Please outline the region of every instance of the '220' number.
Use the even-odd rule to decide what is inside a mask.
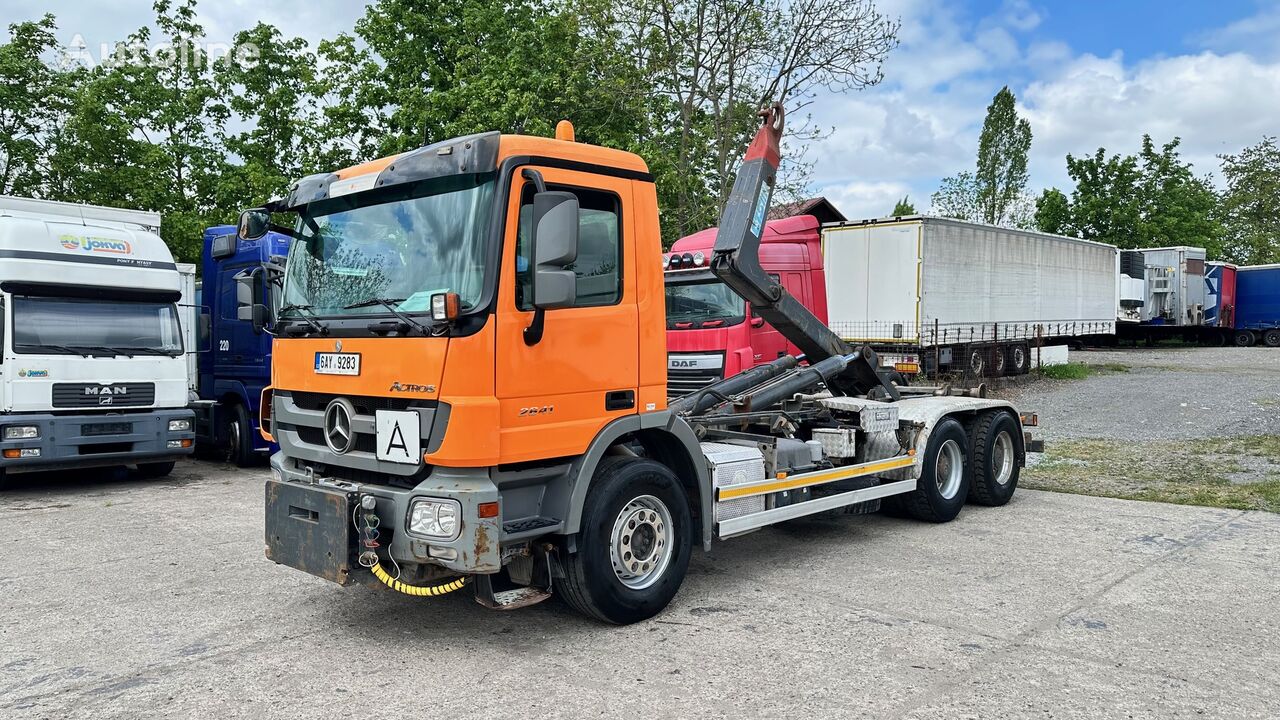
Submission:
[[[519,409],[518,416],[524,417],[527,416],[533,416],[547,414],[554,412],[554,406],[543,406],[539,407],[527,407]]]

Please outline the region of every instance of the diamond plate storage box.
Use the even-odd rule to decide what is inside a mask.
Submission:
[[[899,411],[897,406],[893,404],[858,398],[842,397],[823,398],[820,402],[826,407],[831,410],[858,416],[858,425],[864,432],[871,433],[891,431],[896,431],[899,426]]]
[[[709,465],[714,489],[764,480],[764,456],[758,448],[724,443],[703,442],[699,446]],[[715,518],[717,522],[765,510],[765,495],[761,495],[715,503]]]

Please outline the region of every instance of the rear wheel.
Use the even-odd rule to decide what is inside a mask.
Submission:
[[[1252,347],[1256,342],[1256,336],[1252,331],[1244,330],[1240,330],[1235,333],[1234,338],[1235,345],[1239,347]]]
[[[1262,336],[1262,343],[1268,347],[1280,347],[1280,329],[1273,328],[1264,332]]]
[[[939,422],[930,435],[921,465],[921,471],[916,490],[901,497],[898,507],[903,513],[915,519],[933,522],[947,522],[955,518],[963,507],[967,497],[971,480],[969,456],[970,439],[961,424],[954,419],[946,418]]]
[[[577,552],[566,560],[566,580],[561,586],[565,600],[578,611],[606,622],[625,625],[647,619],[662,611],[678,591],[688,567],[692,534],[692,521],[684,488],[669,468],[648,459],[611,457],[604,460],[594,474],[584,507]]]
[[[176,465],[176,461],[167,461],[169,462],[146,463],[139,463],[137,467],[137,473],[139,477],[147,479],[153,479],[168,476],[174,469]]]
[[[968,500],[982,505],[997,506],[1007,503],[1016,489],[1020,472],[1017,434],[1020,428],[1008,412],[997,411],[980,416],[974,426],[973,449],[973,478],[968,494]]]

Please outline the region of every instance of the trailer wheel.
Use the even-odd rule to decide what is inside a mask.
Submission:
[[[1008,364],[1006,351],[1004,347],[997,345],[992,348],[990,352],[990,377],[1002,377],[1008,374],[1013,374],[1008,372]]]
[[[1019,426],[1008,412],[997,411],[980,415],[974,426],[973,449],[973,476],[968,495],[968,500],[980,505],[997,506],[1006,504],[1013,495],[1018,482],[1020,471],[1018,441]]]
[[[1280,329],[1273,328],[1264,332],[1262,336],[1262,343],[1268,347],[1280,347]]]
[[[226,424],[227,452],[228,459],[240,467],[248,467],[254,464],[256,460],[251,435],[253,429],[248,411],[243,404],[237,402],[232,404]]]
[[[983,348],[973,347],[968,350],[967,363],[967,370],[975,377],[983,377],[986,366],[986,352]]]
[[[1235,333],[1234,338],[1235,345],[1239,347],[1252,347],[1257,341],[1256,335],[1252,331],[1246,330],[1240,330]]]
[[[969,459],[970,438],[960,423],[953,418],[944,418],[934,429],[929,439],[921,465],[921,474],[915,491],[901,496],[898,508],[908,516],[920,520],[938,523],[950,521],[958,515],[967,498],[971,481],[971,469]]]
[[[652,460],[629,457],[608,457],[597,467],[584,506],[577,553],[567,556],[565,581],[559,585],[567,602],[578,611],[608,623],[627,624],[647,619],[661,612],[676,594],[686,574],[691,549],[692,523],[687,498],[679,481],[669,468]]]
[[[1008,367],[1011,375],[1022,375],[1027,373],[1029,369],[1029,346],[1024,343],[1016,343],[1008,346]]]

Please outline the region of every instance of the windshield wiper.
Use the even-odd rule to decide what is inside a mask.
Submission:
[[[424,324],[397,309],[396,305],[405,301],[407,298],[371,298],[366,300],[350,304],[343,307],[344,310],[354,309],[377,306],[383,306],[398,319],[406,324],[417,328],[425,334],[430,334],[430,328]]]
[[[89,353],[85,352],[83,348],[78,349],[70,346],[53,344],[41,344],[15,343],[15,350],[20,347],[31,350],[40,351],[55,351],[64,354],[76,354],[88,358],[93,356]]]
[[[291,310],[298,311],[297,319],[308,325],[313,331],[320,334],[324,334],[328,332],[328,328],[308,314],[312,311],[312,306],[308,304],[287,304],[278,310],[278,315],[282,316],[287,312]]]

